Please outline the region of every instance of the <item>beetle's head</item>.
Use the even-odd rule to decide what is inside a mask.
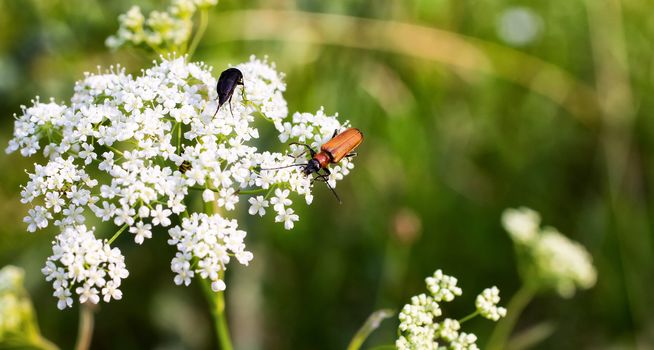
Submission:
[[[310,159],[307,164],[302,170],[304,174],[308,176],[309,175],[313,173],[316,173],[321,169],[319,161],[315,159]]]

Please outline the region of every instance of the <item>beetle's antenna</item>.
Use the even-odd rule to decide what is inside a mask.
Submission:
[[[271,168],[260,168],[260,170],[277,170],[291,167],[298,166],[307,166],[308,164],[308,163],[306,164],[294,164],[286,166]]]
[[[326,184],[326,185],[332,192],[335,196],[336,198],[339,202],[339,204],[342,204],[342,202],[340,198],[336,192],[333,188],[328,182],[327,176],[323,174],[322,174],[315,177],[312,182],[317,180],[319,179]]]
[[[339,203],[340,204],[342,204],[342,202],[336,191],[334,189],[325,178],[325,181],[324,181],[327,186],[335,196]]]

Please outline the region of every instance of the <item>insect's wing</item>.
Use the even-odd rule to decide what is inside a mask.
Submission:
[[[363,140],[363,135],[357,128],[349,128],[337,135],[327,142],[321,147],[321,150],[330,154],[332,163],[337,163],[344,157],[355,149]]]

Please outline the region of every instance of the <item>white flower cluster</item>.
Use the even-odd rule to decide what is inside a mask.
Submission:
[[[576,242],[570,240],[559,232],[552,228],[546,228],[542,232],[538,240],[533,247],[533,255],[538,267],[541,278],[549,284],[553,284],[557,292],[564,297],[572,297],[577,287],[584,289],[589,289],[595,285],[597,277],[597,273],[592,263],[592,258],[584,246]]]
[[[124,262],[124,257],[118,248],[111,248],[106,242],[95,238],[93,230],[87,230],[85,226],[66,226],[62,233],[57,236],[53,246],[53,255],[47,259],[46,266],[42,269],[47,281],[53,281],[54,295],[58,300],[58,309],[64,309],[72,306],[73,301],[71,289],[75,286],[74,292],[78,295],[81,303],[88,301],[95,304],[99,302],[101,293],[104,301],[108,302],[112,299],[118,300],[122,298],[122,293],[119,288],[123,279],[127,277],[129,273]]]
[[[444,301],[449,302],[453,300],[456,296],[460,296],[462,294],[462,290],[457,285],[458,281],[455,277],[446,275],[440,269],[436,271],[432,277],[426,278],[427,287],[431,294],[437,302]]]
[[[295,145],[283,153],[258,150],[253,144],[260,135],[254,124],[255,118],[271,121],[277,131],[281,142],[306,142],[316,147],[331,137],[334,132],[348,126],[320,110],[315,114],[297,112],[291,119],[282,93],[285,89],[282,77],[270,63],[253,58],[237,67],[244,74],[244,87],[238,87],[229,106],[223,106],[214,118],[217,102],[216,82],[209,67],[201,63],[190,63],[183,58],[165,58],[135,77],[118,68],[100,74],[88,74],[76,84],[70,107],[53,102],[43,103],[37,99],[16,118],[14,136],[7,148],[7,153],[19,150],[26,157],[42,151],[47,163],[36,165],[21,193],[22,202],[31,205],[26,220],[30,233],[53,224],[63,233],[57,240],[46,274],[53,282],[60,307],[70,305],[69,296],[73,283],[83,287],[77,294],[95,303],[100,281],[88,275],[93,267],[98,271],[108,268],[98,260],[79,264],[60,252],[63,246],[74,241],[79,250],[113,243],[95,239],[95,233],[85,227],[89,215],[111,223],[132,234],[137,245],[152,237],[156,227],[171,227],[178,216],[187,217],[181,226],[170,228],[171,244],[177,246],[179,253],[171,265],[176,274],[175,281],[186,283],[195,274],[211,279],[216,290],[223,288],[215,272],[225,270],[229,258],[222,253],[235,254],[239,263],[246,264],[253,257],[243,247],[245,232],[225,216],[235,210],[242,196],[248,196],[249,214],[263,216],[271,207],[275,214],[274,220],[290,230],[299,218],[292,208],[294,194],[311,203],[312,180],[296,166],[275,170],[262,170],[305,162],[307,155],[301,161]],[[221,213],[206,217],[194,216],[189,197],[199,193],[208,207],[218,206]],[[348,158],[331,168],[329,181],[333,188],[354,166]],[[206,243],[201,249],[189,247],[198,242]],[[119,294],[108,290],[111,299]],[[70,251],[75,256],[81,251]]]
[[[530,267],[524,270],[532,273],[529,277],[540,287],[554,289],[560,295],[567,298],[573,296],[577,288],[588,289],[596,284],[597,272],[592,263],[592,257],[583,245],[569,239],[555,229],[550,227],[540,228],[540,214],[528,208],[519,209],[507,209],[502,216],[502,222],[517,246],[525,251],[529,261],[525,262]]]
[[[242,265],[247,265],[253,257],[252,253],[245,250],[244,238],[247,232],[237,229],[237,220],[227,220],[216,214],[209,216],[204,213],[194,213],[188,218],[183,218],[181,226],[176,226],[169,230],[170,236],[169,244],[176,245],[179,251],[171,263],[171,270],[177,274],[174,279],[176,285],[189,285],[195,273],[199,273],[202,278],[211,280],[211,286],[214,291],[223,291],[226,286],[221,276],[232,254]],[[197,269],[192,270],[192,257],[198,258]]]
[[[538,234],[540,227],[541,218],[539,213],[529,208],[522,207],[516,209],[510,208],[505,210],[502,215],[502,222],[505,228],[513,240],[519,243],[526,243],[534,239]]]
[[[500,300],[499,290],[496,286],[492,286],[494,287],[484,289],[476,298],[475,305],[477,309],[481,316],[491,320],[496,321],[505,316],[507,312],[506,308],[497,306]]]
[[[460,331],[462,321],[446,318],[439,322],[435,319],[443,314],[439,302],[449,302],[462,294],[462,290],[457,285],[457,278],[446,275],[438,269],[432,276],[425,279],[430,295],[421,294],[411,298],[411,303],[404,306],[399,315],[400,324],[398,330],[400,335],[396,342],[397,348],[401,350],[434,349],[467,349],[474,350],[478,349],[476,343],[477,337],[473,334]]]
[[[173,0],[167,11],[152,11],[146,20],[139,6],[134,6],[127,12],[119,16],[120,26],[116,34],[107,38],[106,45],[111,48],[117,48],[126,44],[136,45],[146,45],[158,52],[171,51],[179,51],[190,39],[193,27],[192,18],[197,9],[207,8],[216,5],[219,0]]]

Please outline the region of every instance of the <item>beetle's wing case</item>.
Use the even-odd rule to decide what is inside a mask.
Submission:
[[[239,69],[234,68],[230,68],[222,72],[217,83],[217,89],[219,100],[219,106],[221,106],[230,98],[234,91],[236,87],[241,81],[243,76]]]
[[[360,145],[363,140],[363,135],[360,130],[353,128],[349,128],[337,135],[321,146],[321,151],[328,153],[330,155],[332,163],[337,163],[344,157]]]

